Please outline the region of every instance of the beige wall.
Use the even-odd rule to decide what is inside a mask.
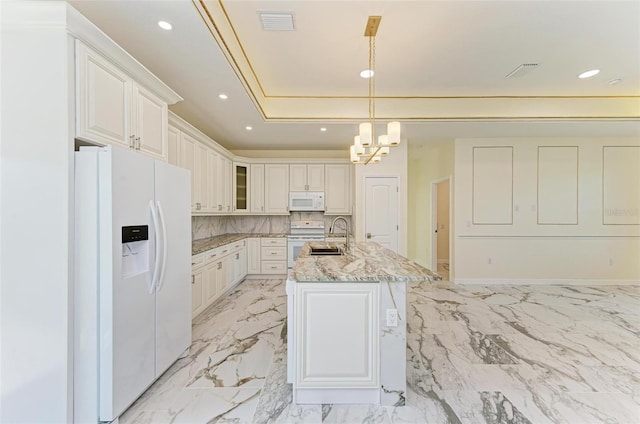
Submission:
[[[409,150],[408,173],[409,177],[408,190],[408,227],[412,230],[408,231],[408,257],[418,263],[430,269],[436,270],[436,265],[432,264],[431,193],[431,183],[453,175],[454,165],[454,140],[434,140],[426,144],[409,144]]]
[[[638,224],[640,205],[640,138],[521,138],[515,139],[501,138],[497,139],[460,139],[455,142],[454,214],[455,218],[455,254],[453,262],[456,282],[526,281],[550,282],[560,280],[640,281],[640,228]]]

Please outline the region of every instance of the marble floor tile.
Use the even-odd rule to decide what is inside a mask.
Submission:
[[[193,328],[193,341],[189,356],[178,361],[120,417],[120,423],[389,423],[584,424],[591,423],[640,424],[640,288],[636,286],[541,286],[511,285],[489,286],[457,286],[446,281],[409,284],[407,295],[407,380],[406,407],[367,405],[293,405],[291,385],[286,383],[286,298],[283,280],[246,280],[196,318]]]

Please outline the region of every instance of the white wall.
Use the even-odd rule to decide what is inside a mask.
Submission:
[[[355,220],[355,229],[354,233],[357,241],[364,241],[364,219],[365,215],[364,204],[364,182],[366,176],[394,176],[399,177],[399,224],[398,253],[403,256],[407,256],[407,232],[408,224],[407,215],[408,211],[407,202],[408,197],[407,162],[407,143],[404,139],[399,146],[390,148],[390,153],[377,164],[361,165],[355,165],[355,202],[353,219]]]
[[[455,282],[521,281],[546,282],[561,280],[640,281],[640,212],[640,139],[618,138],[524,138],[514,139],[456,139],[455,146]],[[609,146],[628,146],[623,148]]]
[[[408,257],[414,261],[432,270],[436,270],[436,264],[432,264],[432,240],[433,236],[431,225],[432,216],[431,183],[453,175],[454,169],[454,140],[450,139],[446,140],[433,140],[425,144],[410,144],[408,151],[408,173],[409,177],[408,186],[408,219],[410,231],[408,233]],[[450,230],[453,226],[453,222],[450,222]]]
[[[70,314],[72,272],[73,148],[70,113],[74,105],[73,97],[69,91],[72,72],[71,41],[64,28],[66,5],[62,3],[45,7],[35,2],[16,2],[2,4],[1,119],[0,226],[2,230],[0,248],[1,359],[0,364],[1,406],[0,423],[61,423],[70,421],[72,409],[72,320]]]

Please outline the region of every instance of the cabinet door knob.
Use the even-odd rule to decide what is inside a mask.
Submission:
[[[367,239],[371,239],[372,238],[372,234],[370,233],[366,233],[366,237]]]

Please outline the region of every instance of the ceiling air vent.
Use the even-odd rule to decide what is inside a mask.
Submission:
[[[526,63],[520,65],[513,70],[504,77],[507,78],[512,78],[521,77],[527,74],[538,67],[540,65],[537,63]]]
[[[293,14],[289,12],[259,12],[260,18],[262,24],[263,30],[268,31],[294,31],[294,23]]]

